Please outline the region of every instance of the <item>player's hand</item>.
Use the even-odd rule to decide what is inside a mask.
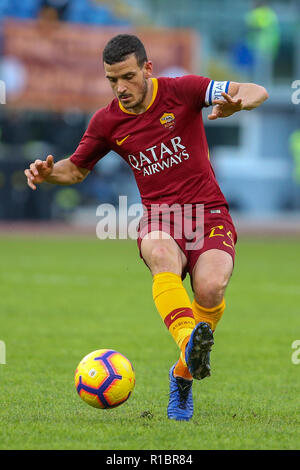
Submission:
[[[24,173],[27,178],[27,184],[31,189],[36,190],[36,184],[39,184],[45,181],[50,174],[52,173],[54,164],[54,158],[52,155],[48,155],[45,161],[37,159],[34,163],[31,163],[29,169],[24,170]]]
[[[214,107],[212,108],[212,112],[208,117],[209,120],[214,120],[218,118],[222,118],[227,117],[243,109],[242,103],[242,99],[241,98],[237,99],[235,99],[228,94],[224,92],[222,92],[222,96],[226,99],[222,100],[221,99],[217,100],[213,100]]]

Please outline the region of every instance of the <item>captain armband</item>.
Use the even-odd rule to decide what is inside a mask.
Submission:
[[[221,93],[223,92],[228,93],[228,92],[230,81],[217,81],[211,80],[211,81],[208,86],[206,91],[205,102],[206,106],[211,106],[213,101],[213,100],[220,99],[224,99],[224,98]]]

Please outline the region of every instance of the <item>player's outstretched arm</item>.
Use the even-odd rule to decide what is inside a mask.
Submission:
[[[212,113],[208,117],[209,120],[213,120],[230,116],[233,114],[242,110],[251,110],[261,105],[269,96],[267,90],[262,86],[252,83],[244,83],[230,82],[229,86],[228,93],[222,92],[223,100],[219,99],[213,101],[213,105]]]
[[[63,185],[69,185],[81,182],[86,177],[90,170],[80,168],[73,164],[70,159],[61,160],[54,164],[54,158],[52,155],[48,155],[44,161],[38,159],[33,163],[30,164],[29,168],[24,171],[24,173],[27,178],[27,184],[31,189],[36,190],[36,185],[45,182]]]

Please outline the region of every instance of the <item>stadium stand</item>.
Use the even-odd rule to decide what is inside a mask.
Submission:
[[[50,8],[56,10],[59,19],[73,23],[77,23],[101,25],[128,25],[131,23],[129,19],[122,17],[116,15],[113,8],[107,3],[100,3],[93,0],[28,0],[24,1],[12,0],[1,0],[0,5],[0,20],[10,17],[21,19],[34,19],[38,18],[40,11],[44,8]]]
[[[23,2],[16,0],[2,0],[0,4],[0,19],[4,19],[6,17],[12,17],[22,19],[31,19],[37,18],[41,7],[41,0],[27,0]]]

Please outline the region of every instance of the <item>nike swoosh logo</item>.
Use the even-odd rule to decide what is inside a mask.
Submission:
[[[127,135],[126,137],[121,140],[118,140],[117,138],[116,142],[118,146],[121,146],[125,141],[129,136],[130,138],[130,135]]]
[[[184,313],[186,309],[182,309],[184,310],[179,310],[181,311],[177,312],[173,315],[172,314],[170,318],[171,320],[171,321],[175,319],[176,317],[182,313]]]

